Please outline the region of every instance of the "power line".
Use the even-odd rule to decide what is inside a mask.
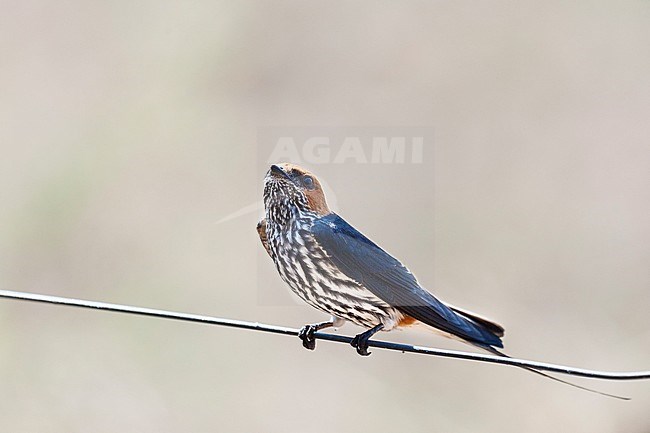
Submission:
[[[140,307],[85,300],[13,291],[0,290],[0,298],[19,300],[98,310],[170,319],[237,328],[291,336],[298,336],[298,329],[245,321],[169,311]],[[612,380],[631,380],[650,379],[650,371],[628,372],[614,372],[598,371],[514,358],[509,358],[450,350],[440,349],[374,340],[369,340],[369,346],[382,349],[459,359],[521,367],[528,367],[540,370],[582,377]],[[349,344],[353,338],[346,336],[316,332],[315,339]]]

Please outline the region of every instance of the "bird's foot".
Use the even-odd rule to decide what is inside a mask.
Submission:
[[[309,350],[314,350],[316,346],[316,340],[314,336],[315,333],[318,329],[316,325],[304,325],[300,330],[298,336],[302,341],[302,346]]]
[[[364,338],[364,334],[359,334],[354,337],[350,343],[352,347],[356,348],[357,353],[362,356],[368,356],[372,353],[368,351],[368,338]]]
[[[357,353],[362,356],[368,356],[372,353],[368,351],[369,344],[369,340],[372,336],[383,328],[382,323],[365,332],[357,335],[351,340],[350,345],[356,348]]]

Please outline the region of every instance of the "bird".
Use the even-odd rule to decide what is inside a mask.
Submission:
[[[360,356],[368,356],[369,339],[377,333],[418,325],[423,325],[447,337],[464,342],[498,356],[509,357],[499,349],[503,348],[504,327],[482,316],[441,301],[421,285],[413,273],[403,264],[343,219],[329,208],[319,179],[310,171],[291,163],[277,163],[271,165],[264,179],[263,199],[265,212],[256,228],[263,247],[271,258],[281,278],[298,297],[313,307],[329,315],[329,320],[303,326],[298,333],[305,349],[315,350],[315,333],[325,328],[340,327],[348,321],[366,329],[351,340],[351,344]],[[559,379],[529,367],[521,367],[537,374],[585,390],[617,398],[621,397],[604,393]]]

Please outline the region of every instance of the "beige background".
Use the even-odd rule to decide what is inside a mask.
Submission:
[[[27,0],[0,5],[0,287],[299,326],[323,316],[303,305],[270,306],[259,303],[260,290],[285,290],[255,238],[257,211],[220,225],[214,221],[259,199],[257,128],[270,125],[299,126],[417,125],[435,128],[435,212],[423,212],[409,194],[410,181],[381,182],[381,169],[362,179],[330,165],[317,168],[336,192],[342,215],[404,261],[439,297],[495,317],[507,326],[506,349],[515,355],[585,367],[618,370],[650,368],[650,230],[650,148],[650,2],[326,2],[104,2]],[[343,345],[323,343],[311,354],[290,338],[166,321],[0,300],[0,429],[4,432],[306,432],[412,431],[470,432],[649,432],[650,383],[579,382],[634,398],[624,403],[586,393],[510,368],[378,351],[365,360]],[[428,334],[406,332],[381,337],[444,347],[466,348]]]

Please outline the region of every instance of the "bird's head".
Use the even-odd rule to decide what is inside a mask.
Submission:
[[[299,212],[307,212],[322,216],[330,213],[321,184],[312,173],[296,165],[288,163],[272,164],[264,180],[264,202],[268,219],[280,224],[283,224]]]

